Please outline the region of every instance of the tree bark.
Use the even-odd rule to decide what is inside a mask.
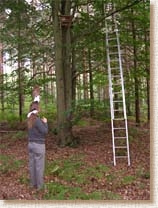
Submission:
[[[3,46],[0,42],[0,81],[1,89],[0,93],[1,97],[1,103],[2,109],[1,107],[3,113],[4,111],[4,93],[3,86],[4,82],[3,69]]]
[[[133,45],[134,61],[134,73],[135,89],[135,117],[136,125],[139,125],[140,123],[140,103],[139,88],[139,80],[137,74],[138,74],[137,71],[137,52],[136,43],[135,45],[136,39],[135,26],[134,19],[132,22],[132,27],[133,41]],[[132,14],[134,17],[134,13],[132,9]]]
[[[144,28],[144,35],[145,51],[145,67],[147,75],[146,77],[146,81],[147,97],[147,120],[149,123],[150,119],[150,73],[149,60],[148,56],[149,50],[148,43],[150,42],[149,39],[149,34],[145,27]],[[145,5],[145,1],[143,1],[144,4]],[[145,9],[145,7],[144,5],[144,9]]]
[[[90,108],[90,116],[93,117],[94,115],[94,98],[93,83],[93,76],[92,72],[91,57],[91,51],[92,50],[88,49],[88,58],[89,72],[89,77],[90,81],[89,79],[90,83],[90,105],[91,103]]]
[[[70,15],[70,1],[62,1],[60,4],[60,1],[54,1],[52,6],[53,10],[54,28],[55,50],[55,58],[56,74],[57,96],[57,118],[58,122],[57,123],[58,127],[57,132],[58,130],[58,144],[62,147],[73,144],[72,123],[71,124],[72,110],[72,69],[70,60],[71,56],[71,42],[70,29],[70,25],[63,25],[59,15],[59,13],[62,15]]]
[[[17,15],[18,19],[18,92],[19,96],[18,94],[19,98],[19,119],[21,123],[22,119],[23,105],[22,97],[23,99],[22,90],[22,74],[21,69],[22,71],[21,62],[21,47],[20,43],[21,33],[21,18],[20,11],[18,11],[18,17]],[[18,4],[20,5],[20,1],[18,0]]]
[[[83,98],[85,101],[89,99],[88,88],[88,75],[86,71],[87,71],[87,66],[88,68],[86,61],[86,50],[84,47],[83,52]]]

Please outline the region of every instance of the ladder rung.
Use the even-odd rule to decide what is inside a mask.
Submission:
[[[118,92],[113,92],[114,95],[118,94],[122,94],[122,91]]]
[[[116,149],[126,149],[128,147],[126,146],[115,146]]]
[[[108,36],[108,41],[114,40],[118,40],[117,39],[116,37],[110,38]]]
[[[116,84],[112,83],[113,86],[118,86],[122,84],[120,83],[114,83]]]
[[[111,71],[111,78],[118,78],[116,79],[118,80],[114,79],[110,79],[113,81],[120,81],[118,82],[122,83],[121,77],[122,79],[120,72],[118,71]],[[117,77],[115,77],[115,76],[116,76]]]
[[[110,77],[115,78],[119,78],[117,77],[121,78],[121,75],[113,75]]]
[[[128,137],[126,137],[114,137],[114,139],[124,139]]]
[[[115,118],[112,120],[125,120],[125,118]]]
[[[110,62],[114,62],[119,61],[119,57],[118,59],[111,59]]]
[[[118,67],[110,67],[111,70],[120,70],[120,68]]]
[[[119,101],[115,100],[112,102],[116,103],[123,102],[122,100],[117,100]]]
[[[108,31],[108,34],[116,34],[116,30],[118,31],[118,29],[115,29],[112,31]]]
[[[114,156],[117,158],[128,158],[128,156]]]
[[[115,130],[121,130],[122,128],[122,130],[127,128],[121,127],[119,128],[112,128]]]
[[[116,55],[117,54],[118,56],[118,52],[110,52],[109,55]]]
[[[118,47],[118,45],[109,45],[111,46],[107,46],[110,48]]]

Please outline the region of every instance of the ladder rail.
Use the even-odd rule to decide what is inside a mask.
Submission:
[[[112,96],[113,97],[111,90],[112,88],[112,83],[111,79],[112,81],[111,73],[110,60],[109,49],[108,45],[109,47],[108,38],[108,34],[106,31],[106,38],[107,52],[107,56],[108,70],[109,85],[109,91],[110,99],[110,103],[111,109],[110,107],[111,111],[111,118],[114,118],[114,115],[112,110],[113,108]]]
[[[128,162],[129,167],[130,165],[130,160],[129,145],[128,130],[127,118],[126,107],[125,95],[124,82],[123,70],[122,65],[121,51],[120,44],[119,35],[118,30],[116,30],[116,34],[118,46],[118,50],[119,62],[120,69],[121,81],[122,90],[123,104],[123,108],[125,109],[123,109],[125,121],[126,130],[126,134],[127,150]],[[117,23],[115,20],[115,27],[117,27]]]
[[[127,139],[126,137],[127,147],[127,153],[128,161],[128,165],[129,167],[131,163],[130,160],[130,154],[129,147],[129,143],[128,130],[127,119],[125,120],[126,130],[126,135]]]
[[[116,34],[118,46],[118,50],[119,62],[120,69],[121,83],[122,90],[123,104],[124,112],[123,110],[124,114],[124,118],[127,119],[126,109],[125,96],[124,84],[123,71],[121,57],[121,53],[120,44],[118,30],[116,30]],[[116,22],[115,25],[117,24]]]
[[[108,72],[109,88],[110,104],[111,119],[112,135],[112,143],[113,151],[113,155],[114,167],[116,164],[115,149],[114,133],[114,126],[113,122],[114,116],[114,112],[113,110],[114,108],[112,100],[113,100],[113,95],[111,90],[112,88],[112,84],[111,71],[110,62],[109,47],[108,38],[108,34],[106,31],[106,38],[107,54],[107,58],[108,68]],[[107,29],[107,24],[106,27]]]

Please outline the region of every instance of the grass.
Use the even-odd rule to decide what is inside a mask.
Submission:
[[[8,121],[10,123],[14,122],[20,119],[18,117],[18,113],[15,109],[15,111],[8,111],[4,113],[0,112],[0,119],[1,117],[0,121]]]
[[[20,180],[18,181],[22,184],[29,184],[30,180],[26,175],[21,175],[18,180]]]
[[[85,120],[81,120],[83,119],[79,120],[77,123],[77,126],[84,127],[89,125],[89,122]]]
[[[18,160],[12,156],[4,155],[1,154],[0,157],[0,165],[1,163],[0,168],[0,172],[1,174],[5,174],[11,171],[16,171],[21,167],[24,165],[24,161],[22,160]]]
[[[11,140],[16,141],[21,139],[26,138],[26,136],[27,132],[23,131],[18,131],[16,132],[10,136]]]
[[[84,191],[83,191],[81,187],[74,187],[66,185],[61,184],[57,182],[52,182],[54,183],[46,184],[46,185],[49,191],[49,192],[45,194],[44,199],[47,200],[84,200],[108,200],[112,199],[116,200],[117,199],[121,199],[122,197],[118,194],[114,193],[110,191],[101,190],[95,191],[90,192],[92,193],[88,193]]]
[[[75,154],[68,158],[64,160],[59,160],[47,162],[46,169],[46,173],[47,177],[53,177],[58,178],[58,182],[54,182],[53,179],[49,181],[51,182],[46,183],[46,186],[47,192],[44,196],[44,199],[50,200],[57,199],[55,200],[76,199],[88,200],[90,199],[94,200],[113,199],[121,199],[120,195],[111,191],[106,191],[101,189],[91,190],[92,191],[87,190],[83,190],[82,186],[83,187],[93,184],[94,180],[98,181],[99,180],[104,180],[106,176],[110,170],[110,168],[104,165],[100,164],[99,164],[95,166],[87,166],[84,161],[84,155]],[[113,179],[114,177],[110,178]]]
[[[143,167],[139,166],[136,171],[136,176],[140,178],[149,179],[150,179],[150,172],[149,171],[145,171],[145,169]]]
[[[19,140],[21,140],[27,137],[27,132],[25,131],[19,131],[21,130],[14,132],[9,132],[9,131],[3,134],[3,141],[5,141],[5,138],[8,142],[9,140],[9,143],[4,143],[3,145],[2,141],[0,145],[1,150],[3,147],[3,149],[7,148],[8,144],[11,142],[15,142]]]
[[[100,165],[102,164],[98,165],[97,165],[93,167],[87,167],[83,172],[83,173],[86,177],[87,179],[91,176],[94,178],[99,179],[103,178],[106,172],[107,173],[109,170],[109,168],[104,165]]]
[[[63,160],[58,160],[48,163],[47,162],[46,169],[46,175],[48,175],[53,174],[66,181],[76,181],[81,183],[83,182],[82,177],[82,175],[78,173],[80,169],[83,164],[82,158],[84,157],[81,155],[74,155],[70,157],[69,158],[62,161]]]
[[[121,184],[124,185],[128,185],[133,183],[134,181],[135,183],[136,177],[135,176],[129,175],[128,176],[124,176],[121,180]]]
[[[8,145],[6,144],[0,144],[0,149],[3,150],[1,149],[6,149]]]
[[[66,159],[57,160],[55,161],[51,161],[47,163],[46,172],[47,177],[52,179],[46,183],[46,188],[47,190],[43,198],[47,200],[107,200],[119,200],[123,197],[117,192],[118,188],[122,188],[122,187],[127,185],[129,186],[140,180],[142,178],[148,178],[150,174],[143,172],[143,169],[139,167],[135,175],[126,175],[124,170],[117,171],[112,171],[111,168],[103,164],[97,164],[94,166],[87,165],[84,160],[85,156],[82,154],[75,154],[70,157]],[[104,186],[94,186],[95,183],[98,184],[103,181],[107,181]],[[141,182],[140,187],[142,190],[144,186],[145,188],[145,183]],[[54,181],[54,177],[57,179]]]
[[[83,155],[76,156],[78,157],[77,159],[75,154],[69,158],[64,160],[65,161],[60,160],[47,163],[46,171],[46,175],[54,174],[55,175],[59,177],[59,178],[68,182],[74,182],[79,184],[88,183],[90,176],[93,176],[93,178],[99,179],[105,176],[103,175],[110,169],[104,165],[99,164],[94,167],[92,166],[88,166],[88,168],[84,162],[84,157]]]
[[[49,191],[44,197],[45,200],[64,200],[62,199],[73,200],[77,199],[86,200],[92,199],[95,200],[101,200],[102,198],[102,193],[97,191],[90,193],[86,193],[79,187],[73,187],[54,182],[46,185],[49,186]]]

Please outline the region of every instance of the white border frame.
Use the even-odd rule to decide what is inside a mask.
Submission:
[[[151,109],[150,132],[150,139],[151,143],[150,146],[151,158],[150,162],[151,178],[151,191],[150,189],[151,196],[151,200],[142,200],[136,201],[138,200],[126,201],[101,201],[103,202],[97,201],[80,201],[71,201],[73,202],[67,201],[8,201],[4,201],[0,200],[0,207],[4,207],[8,208],[12,207],[19,208],[43,208],[43,206],[47,208],[106,208],[115,208],[113,207],[122,208],[154,208],[158,207],[158,181],[157,177],[158,169],[158,141],[156,137],[158,126],[158,113],[157,115],[158,107],[158,97],[156,97],[158,93],[158,0],[150,0],[150,27],[151,31],[150,36],[150,44],[151,42],[150,51],[150,72],[151,76],[150,81],[150,103]]]

